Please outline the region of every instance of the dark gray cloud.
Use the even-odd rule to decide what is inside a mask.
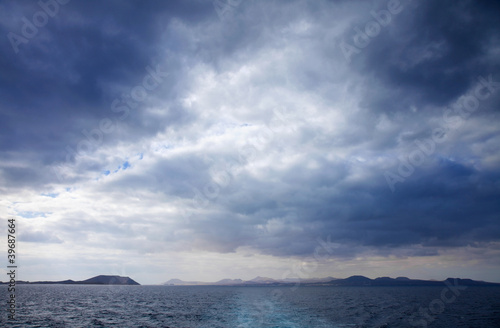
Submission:
[[[406,3],[402,1],[404,7],[391,24],[381,31],[358,56],[353,56],[353,68],[374,76],[375,81],[379,81],[397,93],[386,97],[377,93],[370,96],[371,107],[391,112],[402,110],[411,105],[426,106],[447,105],[458,97],[474,84],[474,77],[482,73],[498,74],[500,62],[492,53],[499,44],[498,36],[500,29],[496,17],[498,10],[498,4],[494,2],[478,4],[472,1],[443,1],[439,2],[427,1]],[[393,97],[399,98],[397,104],[392,101]]]

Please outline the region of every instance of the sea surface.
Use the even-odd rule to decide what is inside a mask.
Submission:
[[[4,299],[0,322],[0,327],[211,327],[249,327],[253,328],[264,327],[278,328],[283,327],[320,327],[324,328],[349,327],[500,327],[500,287],[468,287],[464,290],[451,290],[446,287],[390,287],[237,287],[211,286],[99,286],[77,285],[17,285],[16,290],[16,322],[12,323],[8,321],[6,308],[7,286],[1,285],[0,290]]]

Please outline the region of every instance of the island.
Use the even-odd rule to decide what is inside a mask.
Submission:
[[[391,277],[381,277],[373,279],[359,275],[355,275],[344,279],[329,277],[324,278],[294,279],[289,278],[281,280],[263,277],[257,277],[253,279],[244,281],[240,279],[225,279],[215,282],[183,281],[179,279],[172,279],[162,284],[168,286],[201,286],[205,285],[214,286],[289,286],[293,285],[310,286],[441,286],[450,284],[464,286],[494,286],[499,287],[500,283],[489,282],[458,278],[448,278],[442,281],[432,280],[428,280],[412,279],[405,277],[389,278]]]
[[[129,277],[125,277],[114,275],[99,275],[82,281],[67,280],[59,281],[36,281],[32,282],[28,281],[16,281],[16,284],[62,284],[85,285],[141,285]],[[0,284],[9,284],[9,282],[0,282]]]

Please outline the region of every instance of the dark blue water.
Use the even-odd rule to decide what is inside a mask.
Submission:
[[[7,311],[3,307],[0,322],[0,326],[25,327],[228,327],[274,327],[439,327],[500,327],[500,287],[469,287],[454,294],[444,287],[301,287],[294,289],[287,287],[272,287],[146,286],[95,286],[73,285],[21,285],[16,289],[17,309],[17,322],[10,325],[7,320]],[[6,301],[7,290],[4,284],[0,289]]]

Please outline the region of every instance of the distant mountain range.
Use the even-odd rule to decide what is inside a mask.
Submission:
[[[391,278],[389,277],[380,277],[375,279],[371,279],[360,275],[357,275],[342,279],[330,277],[322,278],[300,279],[286,279],[278,280],[259,276],[253,279],[244,281],[240,279],[225,279],[215,282],[183,281],[179,279],[171,279],[162,285],[175,286],[200,286],[204,285],[215,286],[286,286],[299,284],[303,286],[441,286],[447,282],[452,284],[464,286],[500,286],[500,283],[495,283],[457,278],[448,278],[443,281],[410,279],[406,277]]]
[[[295,285],[308,286],[441,286],[445,283],[464,286],[500,286],[500,283],[496,283],[457,278],[448,278],[443,281],[410,279],[406,277],[391,278],[389,277],[380,277],[375,279],[371,279],[360,275],[356,275],[344,279],[329,277],[322,278],[296,279],[291,278],[283,279],[276,279],[259,276],[251,280],[233,279],[225,279],[215,282],[185,281],[178,279],[172,279],[162,284],[169,286],[291,286]],[[61,281],[16,281],[16,284],[64,284],[87,285],[141,285],[131,278],[113,275],[99,275],[86,280],[80,281],[67,280]],[[0,284],[9,284],[9,282],[0,282]]]
[[[89,279],[81,281],[66,280],[62,281],[37,281],[33,282],[25,281],[16,281],[16,284],[68,284],[91,285],[141,285],[129,277],[125,277],[113,275],[100,275]],[[0,284],[9,284],[9,282],[0,282]]]

